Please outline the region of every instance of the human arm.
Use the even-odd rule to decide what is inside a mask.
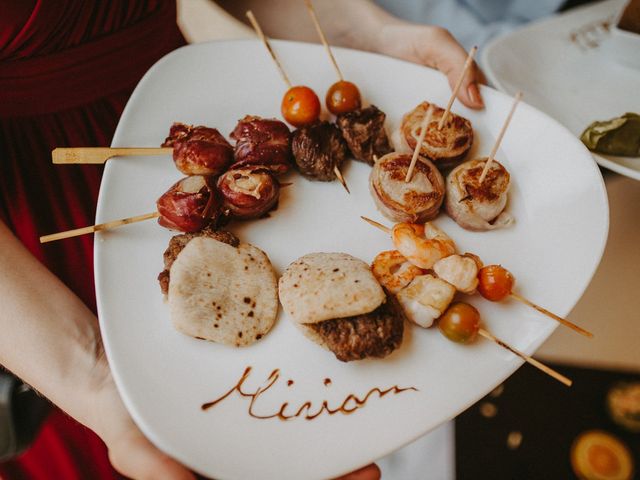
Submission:
[[[0,363],[32,386],[72,417],[98,434],[107,445],[111,462],[121,473],[136,479],[152,479],[161,478],[181,480],[195,478],[188,470],[153,447],[136,427],[121,401],[112,378],[103,350],[96,318],[88,308],[59,280],[29,253],[0,220],[0,333]]]
[[[452,88],[460,77],[467,54],[463,48],[445,28],[415,24],[398,19],[368,0],[315,0],[313,4],[329,42],[334,45],[376,52],[414,62],[438,69],[446,75]],[[241,21],[246,22],[245,12],[249,9],[253,10],[266,34],[271,37],[314,42],[319,40],[308,16],[303,0],[272,0],[268,2],[256,0],[217,0],[220,5]],[[475,62],[462,84],[458,96],[465,105],[480,109],[483,105],[477,84],[486,82]]]

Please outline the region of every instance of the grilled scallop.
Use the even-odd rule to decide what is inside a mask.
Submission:
[[[478,182],[487,159],[485,157],[466,162],[452,170],[447,177],[446,188],[447,195],[445,204],[446,212],[463,228],[473,231],[486,231],[505,227],[510,225],[515,221],[509,213],[504,212],[507,202],[507,196],[510,185],[510,176],[507,170],[497,161],[493,161],[482,184]]]
[[[461,162],[473,144],[473,131],[470,120],[450,112],[441,130],[437,128],[439,122],[445,110],[427,102],[423,102],[404,116],[400,128],[401,137],[411,151],[415,150],[420,134],[420,128],[425,115],[431,105],[433,109],[432,119],[427,128],[427,132],[420,148],[420,153],[431,160],[441,170],[449,169]]]
[[[410,182],[405,182],[405,178],[411,162],[411,154],[390,153],[381,158],[374,166],[370,175],[370,191],[379,210],[388,218],[396,222],[402,222],[419,223],[428,221],[436,217],[444,199],[444,181],[440,173],[433,163],[421,157],[417,162]]]

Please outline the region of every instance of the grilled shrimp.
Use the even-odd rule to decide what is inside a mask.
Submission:
[[[399,251],[395,250],[385,251],[378,254],[373,261],[372,266],[372,272],[380,284],[391,293],[396,294],[413,280],[415,277],[423,274],[422,270],[408,261]]]
[[[452,239],[439,229],[428,222],[423,225],[417,224],[401,223],[394,225],[391,235],[395,248],[410,262],[416,266],[425,269],[431,269],[437,261],[455,253],[455,245]]]

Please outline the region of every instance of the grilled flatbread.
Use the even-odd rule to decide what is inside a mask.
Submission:
[[[299,324],[312,324],[331,319],[336,319],[365,314],[373,311],[386,300],[385,294],[366,263],[350,255],[342,253],[313,253],[301,257],[290,265],[279,280],[280,300],[285,311]]]
[[[173,324],[179,331],[194,337],[235,346],[248,346],[261,338],[273,327],[278,311],[277,282],[272,265],[264,252],[249,244],[240,244],[237,248],[211,238],[199,237],[190,241],[179,254],[171,266],[168,299]]]

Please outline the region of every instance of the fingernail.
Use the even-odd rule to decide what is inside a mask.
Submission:
[[[478,87],[476,83],[471,83],[473,84],[470,84],[467,90],[469,97],[473,103],[479,106],[484,106],[483,100],[482,99],[480,95]]]

